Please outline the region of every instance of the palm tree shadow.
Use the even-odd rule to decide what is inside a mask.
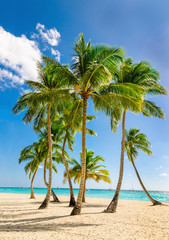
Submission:
[[[100,224],[73,223],[67,222],[69,223],[51,223],[43,224],[43,222],[46,222],[52,220],[70,217],[70,215],[65,215],[67,216],[56,216],[41,218],[37,218],[16,220],[4,221],[0,221],[1,225],[0,226],[0,232],[18,232],[16,231],[23,232],[33,232],[42,231],[40,232],[49,231],[56,231],[61,231],[65,229],[66,228],[75,228],[80,227],[95,226],[99,226]]]
[[[13,217],[16,219],[19,217],[25,215],[23,216],[30,215],[35,215],[40,213],[41,212],[37,211],[30,212],[30,208],[28,213],[27,211],[25,214],[25,212],[23,213],[18,213],[14,215],[12,214],[3,214],[3,218],[7,219]]]
[[[92,208],[102,207],[106,207],[106,205],[104,204],[87,204],[82,207],[84,208],[91,208],[94,207]]]

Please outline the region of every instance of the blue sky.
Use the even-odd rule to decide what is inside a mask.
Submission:
[[[42,54],[54,57],[62,63],[71,63],[73,51],[73,44],[78,34],[83,32],[87,42],[90,38],[93,44],[100,43],[116,46],[123,46],[128,56],[132,57],[134,61],[149,60],[160,71],[161,77],[161,83],[168,88],[169,84],[168,78],[169,74],[169,13],[168,15],[169,4],[168,0],[159,1],[145,0],[107,0],[103,1],[97,0],[88,0],[84,1],[72,0],[59,1],[55,0],[41,1],[37,0],[21,1],[20,0],[12,1],[7,0],[1,2],[0,27],[0,186],[30,186],[28,176],[25,176],[24,169],[24,164],[18,165],[18,158],[21,150],[26,146],[34,142],[36,138],[31,126],[27,126],[23,124],[22,119],[23,113],[16,117],[11,113],[11,109],[21,94],[27,90],[23,83],[25,79],[31,79],[36,80],[36,63]],[[160,105],[166,114],[166,120],[154,119],[127,113],[126,128],[134,127],[139,128],[148,136],[152,144],[152,150],[155,157],[149,157],[141,152],[136,162],[136,165],[147,188],[153,190],[165,190],[169,191],[169,123],[168,96],[164,96],[151,99]],[[96,188],[115,188],[118,178],[120,154],[121,130],[121,125],[119,126],[117,134],[111,133],[109,119],[102,113],[95,113],[97,118],[88,125],[98,133],[97,137],[87,137],[87,148],[93,150],[105,158],[107,167],[110,172],[112,183],[111,185],[102,183],[97,184],[92,181],[88,181],[87,187]],[[132,166],[125,157],[125,166],[124,179],[122,189],[141,189],[133,171]],[[58,167],[59,173],[53,177],[53,186],[68,186],[63,184],[63,166],[59,165]],[[81,134],[77,134],[74,152],[71,156],[78,159],[81,148]],[[43,187],[43,168],[38,170],[34,185],[38,187]],[[93,104],[89,102],[88,112],[93,114]]]

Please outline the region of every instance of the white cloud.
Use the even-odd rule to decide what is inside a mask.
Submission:
[[[37,81],[37,70],[36,65],[38,61],[41,61],[42,51],[50,50],[52,55],[54,55],[56,60],[60,62],[60,52],[50,47],[52,46],[54,47],[58,45],[61,36],[59,32],[55,28],[51,29],[48,29],[43,25],[39,23],[35,26],[38,33],[33,33],[31,37],[33,40],[28,39],[25,35],[16,36],[11,33],[6,31],[3,27],[0,26],[0,90],[10,87],[15,87],[19,86],[22,93],[25,91],[23,87],[21,87],[24,83],[25,80],[30,80]]]
[[[43,169],[44,167],[41,165],[39,165],[39,169]]]
[[[164,177],[168,176],[167,173],[161,173],[160,176],[164,176]]]
[[[40,61],[41,57],[41,51],[40,51],[36,42],[32,40],[30,40],[24,35],[19,36],[21,37],[17,37],[9,32],[5,31],[5,29],[0,26],[0,64],[3,65],[3,69],[0,69],[0,88],[2,89],[6,87],[14,87],[19,84],[19,85],[23,85],[25,79],[26,80],[32,80],[36,81],[37,79],[37,72],[36,65],[37,61]]]
[[[51,48],[51,54],[57,57],[54,58],[58,61],[60,61],[60,52],[57,50],[53,50],[55,49]]]
[[[78,56],[74,56],[73,55],[72,60],[74,63],[78,62]]]
[[[44,41],[46,41],[49,45],[53,46],[57,46],[59,42],[61,36],[59,32],[58,32],[56,28],[49,29],[45,29],[47,28],[43,25],[39,23],[36,26],[36,30],[38,31],[40,36],[43,40]],[[34,38],[38,36],[35,34],[32,35],[33,39]]]

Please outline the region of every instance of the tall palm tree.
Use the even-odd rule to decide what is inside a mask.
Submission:
[[[154,103],[145,99],[149,94],[154,95],[162,95],[167,93],[165,88],[159,84],[159,74],[157,70],[151,67],[150,63],[146,61],[143,61],[137,64],[133,63],[131,58],[127,58],[116,73],[114,77],[114,81],[120,84],[128,83],[133,85],[138,86],[142,89],[142,106],[138,109],[131,109],[125,105],[117,106],[115,110],[110,113],[111,117],[111,122],[112,130],[115,131],[117,126],[122,116],[122,134],[121,151],[120,166],[119,177],[115,193],[113,199],[104,212],[113,213],[116,211],[119,196],[122,183],[123,175],[124,162],[125,142],[125,129],[126,113],[128,110],[137,113],[143,113],[144,116],[164,118],[164,114],[162,110]]]
[[[102,108],[106,106],[112,108],[113,104],[118,105],[118,102],[130,102],[130,97],[133,96],[138,95],[138,92],[133,90],[133,89],[128,83],[126,89],[126,84],[121,84],[120,86],[117,84],[111,84],[111,91],[104,92],[100,94],[101,90],[108,86],[112,79],[112,74],[115,74],[118,67],[118,64],[122,59],[124,52],[121,48],[117,48],[105,46],[92,46],[90,41],[86,43],[82,33],[75,43],[74,48],[75,54],[73,59],[73,63],[71,71],[58,64],[56,71],[63,78],[69,79],[69,85],[74,87],[73,90],[81,97],[83,106],[82,136],[82,175],[79,190],[79,192],[76,204],[71,213],[71,215],[75,215],[80,214],[83,195],[83,191],[85,182],[86,162],[86,127],[87,105],[89,97],[93,100],[94,105],[97,109]],[[137,103],[133,101],[133,105]]]
[[[99,155],[98,154],[95,158],[94,156],[94,152],[90,150],[91,151],[87,151],[86,149],[86,167],[85,182],[84,186],[83,197],[82,202],[85,202],[85,195],[86,183],[87,179],[92,179],[96,181],[97,182],[101,181],[101,180],[108,183],[111,183],[111,181],[109,177],[109,173],[108,170],[106,170],[104,165],[99,165],[100,162],[105,162],[105,160]],[[82,174],[82,153],[80,153],[80,164],[76,159],[72,159],[71,165],[73,165],[73,167],[69,169],[70,177],[73,178],[74,178],[74,183],[80,183],[81,176]],[[67,179],[67,175],[65,171],[64,176],[64,178]]]
[[[49,152],[48,150],[49,158],[49,173],[48,190],[45,199],[39,208],[40,209],[46,208],[48,206],[50,199],[52,183],[52,148],[51,125],[51,114],[57,106],[63,102],[68,94],[68,90],[66,89],[67,85],[66,79],[60,78],[55,71],[56,66],[53,61],[52,62],[50,58],[44,57],[43,58],[44,65],[38,63],[38,70],[39,80],[38,82],[30,81],[26,81],[26,83],[33,91],[28,93],[21,96],[14,107],[12,108],[13,113],[17,114],[24,110],[27,110],[24,120],[26,123],[30,123],[34,119],[36,122],[40,118],[43,112],[44,108],[47,108],[47,115],[48,137],[48,144]]]
[[[68,167],[69,167],[69,163],[65,158],[65,146],[67,141],[68,145],[68,146],[71,151],[73,151],[72,143],[73,144],[74,144],[74,140],[72,139],[72,135],[75,135],[75,133],[82,130],[82,100],[75,96],[72,100],[72,102],[69,101],[69,103],[66,107],[65,105],[63,112],[62,110],[62,115],[61,119],[64,123],[64,125],[61,131],[62,134],[63,132],[64,137],[62,149],[62,155],[63,163],[65,167],[65,174],[67,174],[68,184],[69,182],[70,194],[70,199],[69,206],[75,206],[75,201],[72,183],[71,180]],[[92,130],[87,128],[86,130],[88,134],[92,135],[96,135],[95,131]],[[95,118],[94,116],[87,116],[87,120],[91,120]]]
[[[126,129],[125,151],[126,149],[127,155],[129,160],[132,164],[136,173],[138,179],[145,193],[149,199],[153,204],[154,205],[161,205],[161,202],[158,201],[152,198],[146,189],[140,177],[136,167],[135,164],[136,157],[138,156],[138,151],[140,150],[144,152],[149,156],[153,154],[151,150],[151,146],[150,142],[144,133],[140,133],[140,130],[138,129],[133,128],[128,131]]]

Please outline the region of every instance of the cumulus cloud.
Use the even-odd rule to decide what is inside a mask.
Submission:
[[[56,28],[49,29],[45,29],[47,28],[43,25],[39,23],[36,25],[36,29],[38,32],[40,37],[51,46],[57,46],[59,42],[61,36],[59,32],[58,32]],[[37,34],[33,34],[32,37],[35,38],[38,36]]]
[[[60,61],[60,52],[57,50],[53,50],[55,49],[51,48],[51,54],[54,55],[56,60],[59,61]]]
[[[32,34],[32,40],[28,39],[25,35],[16,36],[11,33],[6,31],[3,27],[0,26],[0,89],[2,90],[8,87],[15,87],[20,86],[20,90],[25,91],[22,86],[25,80],[30,80],[37,81],[37,70],[36,65],[38,61],[41,61],[42,51],[50,50],[52,55],[54,55],[56,60],[60,62],[60,51],[53,49],[58,45],[60,37],[60,33],[54,28],[52,29],[48,29],[43,25],[39,23],[36,26],[37,34],[35,33]]]
[[[5,29],[0,26],[0,63],[3,67],[0,68],[0,88],[9,87],[19,85],[23,85],[25,79],[26,80],[31,80],[29,79],[36,81],[37,77],[36,63],[41,59],[41,52],[36,42],[28,39],[25,35],[21,35],[20,37],[17,37],[9,32],[5,31]]]
[[[160,176],[162,176],[166,177],[167,175],[167,173],[161,173]]]

